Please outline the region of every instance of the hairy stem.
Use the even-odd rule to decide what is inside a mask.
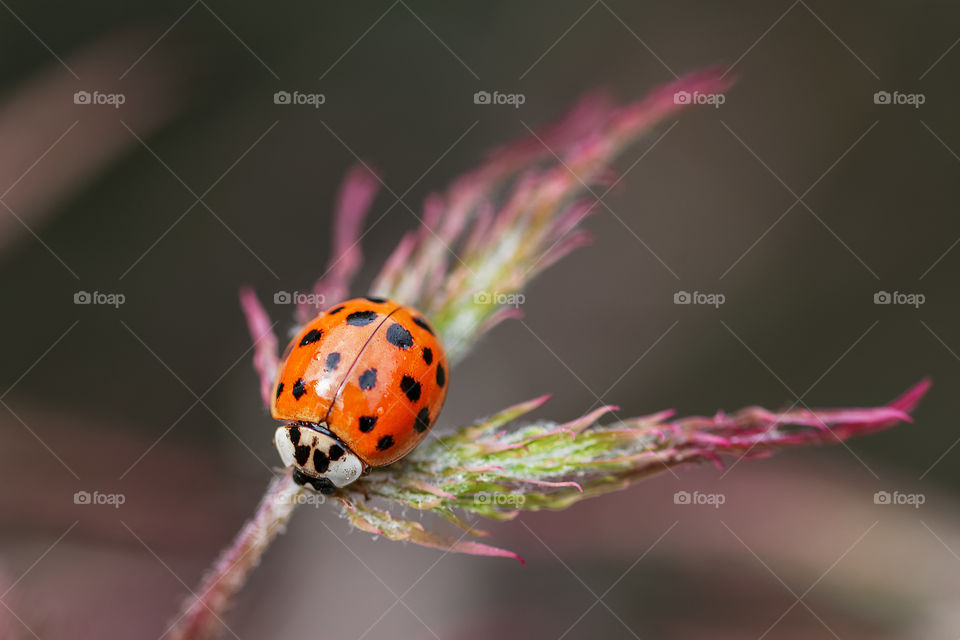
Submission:
[[[198,589],[185,601],[177,618],[172,624],[166,636],[172,640],[208,640],[219,636],[223,627],[227,627],[223,617],[234,596],[244,585],[251,570],[258,565],[262,556],[277,535],[283,531],[298,502],[303,487],[294,483],[289,473],[284,473],[272,479],[252,518],[247,521],[233,541],[220,555],[205,575]]]

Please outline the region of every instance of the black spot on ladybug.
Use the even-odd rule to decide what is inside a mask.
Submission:
[[[398,323],[393,323],[388,329],[386,333],[386,337],[388,341],[395,346],[403,350],[409,349],[413,344],[413,340],[412,336],[408,330]]]
[[[347,319],[347,324],[354,326],[365,326],[373,322],[377,316],[377,312],[366,310],[368,311],[359,311],[348,314]]]
[[[416,402],[420,399],[421,393],[421,387],[420,383],[410,376],[403,376],[403,377],[400,383],[400,388],[406,395],[411,402]]]
[[[376,385],[377,375],[377,371],[374,367],[363,372],[358,379],[360,388],[364,390],[370,390]]]
[[[438,366],[436,372],[436,381],[438,386],[442,388],[444,385],[446,380],[445,371],[442,365],[438,363]]]
[[[295,383],[292,389],[292,393],[298,401],[302,396],[306,394],[305,384],[303,379],[299,378]]]
[[[321,330],[311,329],[302,339],[298,345],[302,347],[316,342],[320,340],[323,334]]]
[[[284,387],[284,383],[280,382],[277,387],[276,392],[276,399],[277,397],[278,399],[282,392]]]
[[[379,297],[365,296],[365,299],[373,303],[376,303],[381,304],[387,302],[387,298]]]
[[[342,457],[345,452],[343,448],[336,444],[335,444],[330,447],[328,455],[331,461],[337,461]]]
[[[346,307],[341,305],[333,309],[328,312],[328,315],[334,315],[342,311]]]
[[[329,458],[325,453],[318,449],[314,451],[313,459],[315,468],[318,473],[323,473],[327,471],[329,466]]]
[[[359,418],[359,428],[361,432],[367,433],[371,431],[374,427],[377,421],[377,417],[373,416],[363,416]]]
[[[418,326],[426,331],[432,335],[436,335],[433,330],[424,318],[417,316],[413,317],[413,322]]]
[[[308,484],[321,493],[327,495],[335,493],[337,488],[327,477],[315,478],[303,474],[300,470],[295,468],[292,475],[292,479],[300,486]]]
[[[335,371],[338,367],[340,360],[340,353],[336,352],[331,352],[327,357],[325,364],[326,369],[329,371]]]
[[[428,347],[423,348],[423,358],[426,364],[428,365],[432,364],[433,356],[432,350]]]
[[[293,426],[289,431],[289,438],[292,444],[297,445],[300,441],[301,435],[299,427]]]
[[[381,437],[377,444],[377,449],[381,451],[388,449],[394,445],[394,441],[391,435],[388,435]]]
[[[310,457],[311,447],[304,445],[297,445],[295,448],[295,458],[297,463],[302,466],[305,465],[309,458]]]
[[[425,407],[418,412],[413,427],[417,432],[422,433],[428,429],[430,425],[429,409]]]

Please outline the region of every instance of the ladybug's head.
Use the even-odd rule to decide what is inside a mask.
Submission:
[[[340,441],[321,426],[301,422],[282,425],[275,431],[275,444],[284,466],[294,466],[293,479],[301,485],[309,485],[323,493],[333,493],[337,488],[346,486],[356,480],[364,472],[365,464]]]

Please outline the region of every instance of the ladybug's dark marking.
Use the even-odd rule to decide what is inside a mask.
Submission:
[[[361,416],[359,419],[359,428],[361,432],[367,433],[371,431],[374,427],[377,421],[377,417],[373,416]]]
[[[421,387],[420,383],[410,376],[403,376],[403,377],[400,383],[400,388],[406,395],[411,402],[416,402],[420,399],[421,393]]]
[[[305,465],[309,458],[310,457],[311,447],[304,445],[297,445],[295,448],[295,458],[298,464],[302,466]]]
[[[330,461],[327,454],[318,449],[316,449],[313,456],[314,466],[318,473],[323,473],[328,470]]]
[[[388,341],[395,346],[403,350],[409,349],[413,344],[413,340],[412,336],[408,330],[398,323],[393,323],[388,329],[386,333],[386,337]]]
[[[311,329],[303,338],[298,345],[302,347],[316,342],[321,339],[323,334],[321,330]]]
[[[381,438],[378,442],[376,448],[381,451],[388,449],[394,445],[394,441],[392,436],[386,435]]]
[[[340,459],[345,452],[343,448],[336,444],[335,444],[330,447],[328,455],[331,461],[336,461]]]
[[[387,302],[387,298],[379,297],[365,296],[365,299],[371,302],[381,304]]]
[[[360,389],[367,390],[373,389],[376,384],[377,378],[377,371],[374,367],[363,372],[358,378]]]
[[[444,386],[446,379],[445,375],[445,371],[442,365],[438,363],[438,366],[436,372],[436,381],[438,386],[442,388]]]
[[[306,394],[305,384],[303,379],[299,378],[295,383],[292,389],[292,393],[298,401],[302,396]]]
[[[335,485],[326,477],[316,478],[310,477],[303,473],[295,467],[291,478],[299,485],[304,485],[309,484],[315,489],[321,493],[327,495],[335,493],[336,489]]]
[[[432,335],[436,335],[433,330],[424,318],[417,316],[413,317],[413,322],[418,326],[426,331]]]
[[[417,414],[413,427],[417,432],[422,433],[428,429],[430,423],[429,408],[424,407]]]
[[[300,430],[298,426],[292,426],[289,431],[289,438],[292,444],[297,445],[299,444],[301,436]]]
[[[342,311],[345,307],[346,306],[341,305],[329,311],[328,310],[328,315],[334,315]]]
[[[428,366],[432,364],[433,356],[432,350],[428,347],[424,347],[422,355],[425,362]]]
[[[278,399],[282,392],[284,387],[284,383],[280,382],[277,387],[276,392],[276,399],[277,397]]]
[[[373,322],[377,316],[377,312],[367,310],[365,311],[359,311],[351,313],[347,316],[347,324],[354,326],[365,326]]]
[[[331,352],[327,357],[326,361],[325,366],[328,371],[335,371],[338,367],[341,357],[339,352]]]

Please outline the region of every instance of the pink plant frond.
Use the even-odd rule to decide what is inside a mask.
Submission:
[[[604,99],[593,95],[557,123],[491,153],[484,165],[454,182],[445,192],[429,196],[421,227],[410,242],[401,246],[377,277],[374,292],[402,300],[419,308],[434,320],[448,348],[448,358],[457,362],[480,336],[497,324],[485,321],[515,302],[516,296],[534,276],[591,238],[579,226],[586,216],[598,210],[597,187],[614,184],[616,177],[609,165],[624,148],[658,122],[688,105],[673,99],[676,91],[716,92],[728,86],[719,69],[688,75],[653,92],[648,98],[618,108]]]
[[[525,483],[533,485],[554,488],[573,488],[583,494],[583,488],[578,482],[572,481],[556,481],[534,480],[526,480]]]
[[[919,403],[929,390],[932,384],[932,379],[925,378],[889,404],[888,407],[894,409],[907,413],[911,413],[915,410]]]
[[[550,152],[546,147],[556,150],[562,154],[588,136],[593,134],[608,118],[614,107],[609,97],[601,93],[593,93],[585,96],[566,114],[556,121],[544,127],[534,135],[529,135],[495,149],[489,153],[484,164],[474,173],[462,178],[463,183],[480,184],[493,181],[498,174],[510,173],[546,157]]]
[[[381,185],[380,179],[365,164],[358,164],[349,170],[341,186],[335,211],[332,248],[325,274],[314,284],[313,291],[326,306],[347,298],[351,281],[362,264],[363,257],[360,240],[363,224],[372,203]],[[323,308],[310,303],[302,303],[298,308],[298,318],[301,324],[307,322]]]
[[[670,438],[676,443],[685,443],[695,446],[703,452],[732,453],[738,450],[749,450],[751,454],[760,454],[770,449],[796,445],[830,444],[884,430],[902,422],[913,422],[906,410],[913,410],[930,387],[930,380],[923,380],[888,405],[874,408],[855,408],[816,410],[801,409],[775,414],[754,406],[730,415],[719,414],[713,418],[690,418],[677,421],[669,425]]]
[[[269,407],[272,399],[273,389],[279,365],[278,348],[278,340],[268,316],[252,289],[246,287],[241,289],[240,294],[241,305],[246,318],[249,330],[254,346],[254,367],[260,379],[260,389],[262,400],[265,406]]]
[[[614,138],[630,137],[659,121],[665,116],[680,110],[685,106],[674,98],[679,93],[685,92],[691,95],[695,93],[706,94],[722,93],[730,87],[734,80],[726,76],[724,68],[714,67],[687,74],[654,90],[643,99],[620,109],[614,118]]]
[[[574,433],[579,433],[593,425],[605,414],[618,411],[620,407],[613,405],[605,405],[579,418],[566,423],[560,426],[563,430],[570,431]]]
[[[379,535],[395,541],[408,541],[422,546],[451,552],[482,556],[513,558],[524,564],[524,560],[517,554],[507,550],[477,542],[455,538],[435,534],[425,530],[422,525],[416,522],[394,519],[389,513],[365,504],[354,503],[354,511],[346,511],[346,517],[356,526],[362,530]]]

